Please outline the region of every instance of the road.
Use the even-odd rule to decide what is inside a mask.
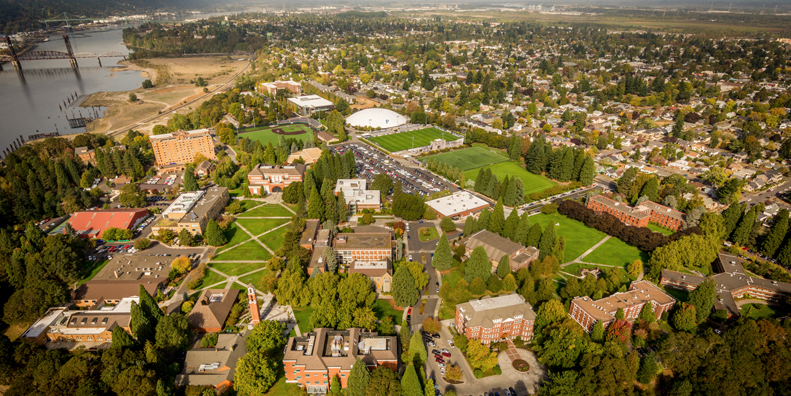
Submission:
[[[783,193],[787,190],[791,189],[791,180],[785,183],[775,187],[773,187],[764,191],[759,191],[755,193],[749,193],[747,192],[743,193],[743,198],[742,202],[750,206],[768,201],[774,201],[780,203],[781,208],[788,208],[788,205],[779,200],[775,200],[778,193]]]

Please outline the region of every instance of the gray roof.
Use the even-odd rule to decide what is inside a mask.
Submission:
[[[336,251],[352,249],[392,249],[392,235],[388,232],[382,233],[338,233],[333,244]]]
[[[463,303],[456,306],[457,310],[462,314],[468,327],[476,327],[481,326],[486,328],[493,327],[495,321],[505,321],[510,319],[514,319],[518,316],[526,320],[535,320],[536,316],[530,304],[525,301],[524,297],[519,294],[512,294],[499,296],[494,298],[487,296],[479,300],[474,300]]]
[[[236,289],[206,289],[198,298],[188,318],[191,327],[198,328],[206,328],[223,327],[233,305],[236,301],[240,291]],[[212,300],[212,297],[216,297],[220,300]]]
[[[483,247],[487,254],[490,260],[498,262],[502,259],[503,256],[510,256],[524,247],[520,244],[486,230],[482,230],[470,236],[466,244],[467,248],[471,250],[479,246]]]
[[[196,385],[201,386],[215,386],[227,380],[233,382],[235,373],[236,364],[239,359],[247,353],[245,339],[247,331],[237,334],[230,334],[224,333],[218,335],[218,342],[214,348],[194,348],[187,352],[182,372],[176,376],[175,381],[176,386]]]

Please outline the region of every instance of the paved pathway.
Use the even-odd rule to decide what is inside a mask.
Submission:
[[[534,395],[538,390],[540,383],[548,378],[546,370],[537,360],[535,354],[531,351],[515,347],[511,340],[507,340],[508,350],[498,355],[498,362],[503,374],[500,382],[504,385],[513,386],[519,395],[527,392]],[[530,370],[526,372],[517,371],[512,364],[517,359],[525,360],[530,366]]]

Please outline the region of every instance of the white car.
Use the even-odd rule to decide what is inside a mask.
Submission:
[[[447,342],[450,348],[454,348],[455,346],[452,340],[448,340]]]

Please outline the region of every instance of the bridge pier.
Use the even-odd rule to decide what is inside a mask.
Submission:
[[[78,68],[78,65],[75,57],[70,43],[69,36],[64,34],[63,37],[67,50],[70,62],[72,68]]]

